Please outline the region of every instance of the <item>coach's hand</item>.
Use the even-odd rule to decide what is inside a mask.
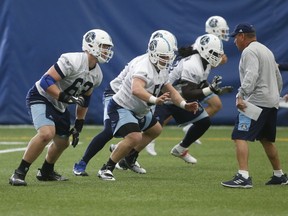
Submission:
[[[84,119],[76,119],[75,122],[74,126],[70,131],[70,135],[72,135],[72,140],[71,145],[75,148],[79,141],[79,137],[80,133],[82,130],[84,123]]]

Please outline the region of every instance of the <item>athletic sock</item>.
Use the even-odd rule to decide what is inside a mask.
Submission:
[[[282,169],[278,170],[273,170],[273,175],[279,177],[280,177],[285,174],[283,173]]]
[[[31,163],[29,163],[22,159],[20,164],[18,168],[18,170],[26,174],[28,171],[31,165]]]
[[[238,170],[238,173],[242,175],[242,177],[244,177],[246,179],[250,178],[249,177],[249,172],[245,170]]]
[[[53,164],[49,163],[45,160],[43,164],[41,170],[42,175],[43,173],[46,174],[52,173],[54,170],[54,162]]]
[[[139,153],[139,152],[134,149],[132,149],[128,155],[128,156],[125,157],[126,162],[129,164],[134,164],[136,161],[138,157]]]

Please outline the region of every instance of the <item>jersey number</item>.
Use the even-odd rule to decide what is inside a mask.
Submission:
[[[160,91],[162,87],[160,84],[156,84],[158,85],[155,85],[152,95],[156,97],[158,97],[160,95]],[[151,106],[155,104],[147,103],[148,106]]]
[[[72,95],[78,97],[80,95],[82,95],[89,91],[93,86],[93,83],[89,82],[89,81],[83,84],[83,79],[81,78],[77,78],[70,87],[67,88],[64,92],[70,95]],[[78,89],[82,86],[84,87],[82,91],[78,93]]]

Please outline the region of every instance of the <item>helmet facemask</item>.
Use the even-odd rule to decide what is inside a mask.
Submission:
[[[195,47],[199,53],[201,57],[205,59],[211,66],[216,67],[219,65],[222,59],[222,55],[224,54],[222,41],[216,36],[212,34],[206,34],[197,38],[195,42]]]
[[[222,59],[223,52],[214,50],[211,49],[207,54],[206,60],[208,61],[211,66],[216,67],[219,65]]]
[[[99,47],[97,54],[98,55],[94,55],[97,59],[99,63],[107,63],[112,59],[114,52],[112,50],[112,46],[104,44],[101,44],[97,47]]]

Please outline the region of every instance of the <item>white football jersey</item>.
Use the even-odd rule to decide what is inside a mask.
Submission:
[[[110,85],[112,89],[115,93],[119,91],[120,87],[121,87],[124,80],[128,72],[128,70],[125,70],[127,66],[125,66],[125,69],[121,71],[119,75],[110,82]]]
[[[131,84],[133,78],[139,78],[145,81],[146,83],[145,89],[151,94],[157,97],[160,93],[161,89],[164,85],[168,83],[168,77],[169,75],[168,70],[161,70],[159,73],[150,61],[147,53],[135,58],[131,61],[128,64],[124,69],[126,75],[121,87],[117,93],[113,97],[117,104],[118,104],[124,108],[130,110],[135,113],[138,117],[142,117],[146,115],[150,110],[150,106],[144,101],[133,95],[132,96]]]
[[[95,68],[89,71],[88,55],[84,52],[78,52],[76,53],[66,53],[61,55],[57,62],[57,66],[58,65],[61,71],[59,74],[62,78],[60,81],[56,82],[56,84],[60,90],[65,92],[70,95],[76,96],[83,95],[92,88],[99,86],[102,82],[103,76],[100,66],[97,63]],[[64,112],[68,104],[59,101],[55,99],[43,90],[40,85],[40,79],[35,84],[40,94],[46,98],[53,104],[55,108],[61,112]]]
[[[205,70],[204,70],[201,58],[199,54],[195,54],[182,59],[181,59],[179,63],[170,71],[169,77],[169,81],[172,85],[176,80],[185,80],[196,84],[200,84],[203,81],[207,80],[211,70],[211,66],[209,63],[207,66]],[[180,89],[176,87],[177,90],[180,91]]]

